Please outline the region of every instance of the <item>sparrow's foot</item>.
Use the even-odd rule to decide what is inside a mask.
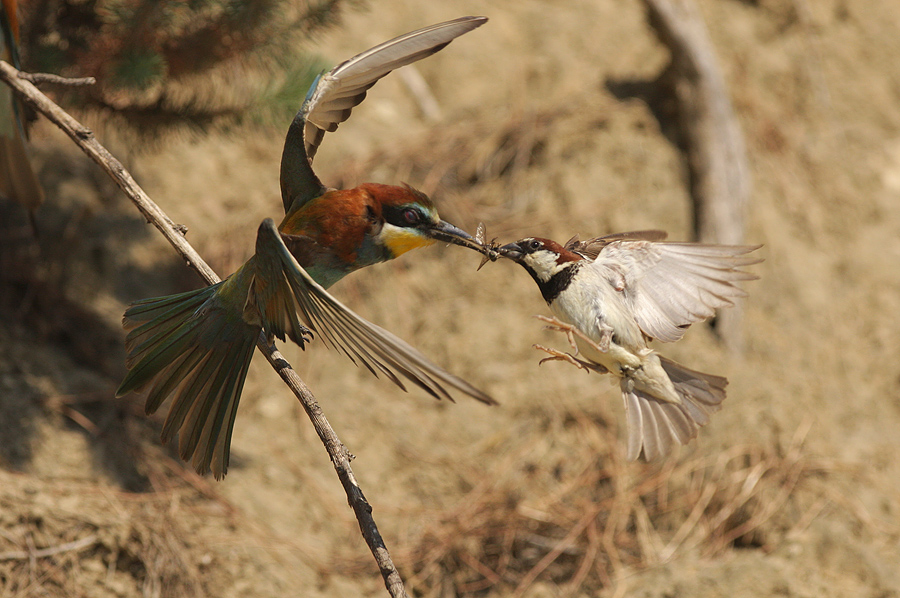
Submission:
[[[579,352],[575,338],[576,335],[592,343],[589,339],[574,326],[558,319],[554,317],[549,317],[541,315],[537,315],[534,317],[548,324],[544,328],[547,330],[556,331],[565,333],[569,344],[577,355]]]
[[[599,364],[575,358],[573,355],[534,343],[533,348],[543,351],[551,355],[551,356],[540,360],[539,365],[541,365],[545,362],[550,361],[565,361],[587,372],[594,371],[601,374],[608,373],[608,369]]]
[[[599,343],[592,339],[575,326],[554,318],[541,315],[537,315],[534,317],[547,323],[545,329],[553,331],[557,331],[565,333],[569,343],[575,351],[576,356],[579,352],[574,338],[577,337],[599,352],[604,353],[608,353],[612,339],[614,329],[607,326],[600,329],[601,337]]]

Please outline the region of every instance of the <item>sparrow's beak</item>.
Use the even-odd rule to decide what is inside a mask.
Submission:
[[[518,263],[524,254],[524,252],[519,244],[514,242],[503,246],[498,249],[499,254]]]
[[[441,220],[436,224],[426,229],[426,234],[435,240],[454,244],[475,249],[481,251],[481,246],[474,239],[473,237],[461,229],[445,221]]]

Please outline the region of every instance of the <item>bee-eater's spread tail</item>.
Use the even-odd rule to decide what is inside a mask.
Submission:
[[[728,382],[726,378],[692,370],[661,356],[656,356],[672,383],[681,403],[669,402],[656,398],[646,391],[639,389],[635,383],[626,376],[620,383],[625,404],[628,434],[627,447],[627,460],[632,461],[637,460],[643,450],[645,458],[650,461],[666,456],[677,446],[686,444],[697,435],[699,428],[707,424],[711,414],[719,410],[726,395],[725,388]]]
[[[178,431],[180,456],[191,463],[199,473],[213,472],[217,479],[223,478],[228,466],[231,437],[239,399],[261,328],[244,322],[239,310],[227,309],[219,294],[223,282],[212,286],[185,293],[140,301],[132,305],[125,313],[127,364],[130,370],[117,391],[117,396],[149,388],[145,408],[148,414],[154,413],[169,395],[174,395],[162,432],[162,439],[167,443]]]

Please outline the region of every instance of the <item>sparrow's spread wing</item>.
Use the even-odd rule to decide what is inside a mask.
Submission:
[[[617,241],[630,240],[653,241],[662,241],[667,237],[667,233],[660,230],[642,230],[619,233],[615,233],[590,239],[586,241],[580,241],[578,235],[574,236],[566,242],[564,248],[579,254],[590,260],[596,259],[602,249],[611,243]]]
[[[381,373],[406,391],[400,377],[404,377],[435,397],[453,400],[446,387],[452,387],[487,404],[496,404],[491,397],[461,379],[431,363],[425,356],[401,339],[364,319],[342,304],[312,279],[289,252],[272,220],[267,218],[259,228],[257,243],[257,259],[261,259],[260,274],[254,281],[245,309],[258,313],[267,332],[283,338],[285,334],[294,339],[301,334],[300,320],[329,345],[340,350],[357,365],[361,364],[375,375]]]
[[[745,255],[760,247],[681,243],[659,243],[644,241],[614,241],[600,251],[595,263],[611,272],[611,283],[622,292],[633,311],[636,321],[645,334],[660,341],[673,342],[680,339],[689,325],[713,316],[716,309],[733,305],[733,299],[748,295],[734,283],[741,281],[752,280],[759,277],[738,268],[763,261],[758,258]]]
[[[369,88],[393,70],[412,63],[436,53],[457,37],[478,27],[487,21],[486,17],[468,16],[430,26],[392,39],[351,58],[315,80],[302,107],[295,117],[288,131],[281,163],[281,185],[285,211],[321,195],[326,189],[312,170],[311,163],[326,132],[335,131],[340,123],[348,119],[353,108],[363,101]]]

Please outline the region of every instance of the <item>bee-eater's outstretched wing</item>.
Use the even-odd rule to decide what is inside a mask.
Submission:
[[[632,307],[635,318],[644,334],[666,343],[680,340],[688,326],[713,316],[716,309],[733,305],[733,299],[747,296],[746,292],[735,284],[740,281],[753,280],[759,277],[738,268],[763,261],[759,258],[746,255],[761,246],[739,246],[685,243],[658,243],[646,241],[615,241],[603,248],[592,265],[603,269],[610,275],[613,286],[620,287],[626,300]]]
[[[24,129],[21,112],[21,106],[16,100],[11,89],[5,85],[0,85],[0,194],[18,201],[32,213],[43,201],[43,191],[31,166],[25,145],[26,134]],[[16,3],[12,0],[3,0],[0,12],[0,57],[19,68],[17,48],[18,30],[16,17]]]
[[[331,346],[340,350],[356,364],[362,364],[375,375],[382,373],[401,388],[406,389],[400,378],[404,377],[435,397],[453,400],[447,389],[452,387],[487,404],[496,404],[490,396],[461,379],[431,363],[424,355],[396,336],[364,319],[342,304],[311,278],[290,253],[273,221],[267,218],[259,228],[255,259],[259,274],[252,283],[245,308],[245,320],[254,318],[249,309],[257,313],[267,332],[283,338],[285,334],[293,338],[298,332],[298,313],[304,324]]]
[[[363,101],[369,88],[391,71],[436,53],[457,37],[482,25],[488,18],[469,16],[433,25],[392,39],[351,58],[315,80],[309,91],[302,107],[293,120],[286,137],[281,166],[281,186],[285,213],[321,195],[327,190],[312,170],[311,163],[325,133],[335,131],[340,123],[348,119],[353,108]]]

